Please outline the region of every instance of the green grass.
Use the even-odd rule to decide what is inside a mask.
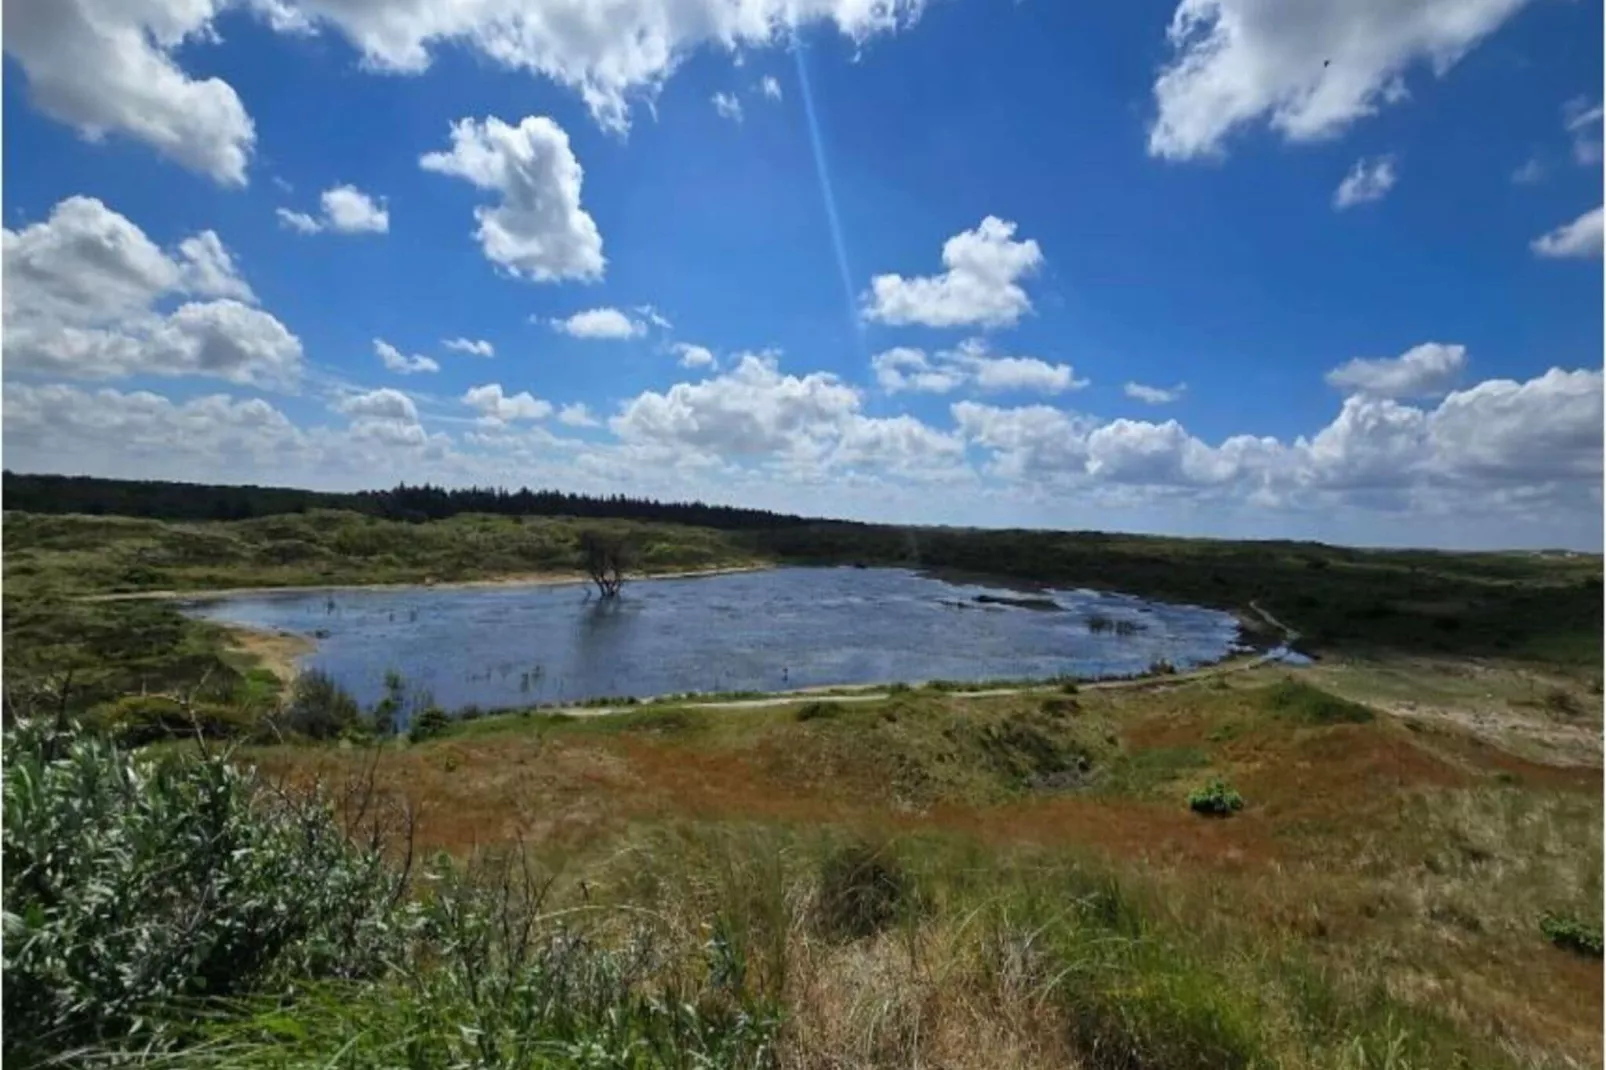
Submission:
[[[750,562],[756,557],[723,532],[666,524],[556,518],[521,518],[469,514],[418,525],[336,510],[244,520],[184,523],[125,518],[60,516],[7,512],[6,578],[29,590],[59,594],[207,589],[252,586],[304,586],[474,580],[537,572],[575,572],[580,568],[579,534],[587,529],[627,536],[637,551],[638,569],[648,572],[716,567]]]
[[[1110,794],[1146,798],[1174,794],[1173,789],[1177,781],[1211,764],[1207,752],[1196,746],[1183,745],[1139,749],[1122,753],[1097,785],[1100,791]]]
[[[1276,716],[1306,725],[1362,724],[1374,721],[1377,713],[1369,707],[1331,694],[1303,681],[1290,678],[1280,681],[1264,691],[1262,697],[1266,708]]]

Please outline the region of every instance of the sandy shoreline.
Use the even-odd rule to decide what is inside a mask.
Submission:
[[[249,656],[258,667],[272,674],[287,686],[300,672],[299,659],[315,651],[317,644],[311,637],[280,630],[259,629],[236,625],[226,625],[224,629],[227,651]]]
[[[185,590],[171,589],[109,593],[84,596],[80,601],[93,602],[144,600],[208,600],[240,596],[266,594],[401,590],[419,588],[444,590],[579,585],[591,582],[584,573],[540,572],[483,579],[429,583],[425,581],[360,584],[276,585]],[[627,577],[631,581],[694,578],[759,571],[775,567],[767,564],[757,564],[704,569],[643,574]]]

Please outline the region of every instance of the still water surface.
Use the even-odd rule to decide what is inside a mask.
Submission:
[[[949,583],[902,569],[784,568],[756,572],[628,583],[619,599],[601,601],[582,585],[278,592],[187,603],[187,611],[213,620],[318,637],[318,647],[301,664],[326,670],[366,705],[378,700],[386,672],[394,669],[449,710],[472,704],[493,708],[611,696],[645,697],[691,691],[776,690],[822,685],[1038,677],[1072,673],[1083,678],[1137,673],[1162,658],[1181,669],[1221,659],[1233,649],[1238,626],[1230,614],[1082,590],[1047,591],[1061,612],[978,604],[975,595],[1011,595],[993,588]],[[1088,628],[1092,618],[1137,622],[1141,630],[1125,635]]]

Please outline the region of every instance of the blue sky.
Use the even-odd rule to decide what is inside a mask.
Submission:
[[[1387,544],[1601,547],[1601,9],[1557,0],[1388,0],[1339,4],[1232,0],[1076,5],[1033,0],[248,0],[24,0],[6,7],[4,110],[5,465],[13,469],[356,488],[408,481],[521,484],[698,498],[881,520],[1108,528]]]

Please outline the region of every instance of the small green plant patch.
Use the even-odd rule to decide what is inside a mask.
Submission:
[[[1603,951],[1602,933],[1599,925],[1589,925],[1573,917],[1547,913],[1540,922],[1541,933],[1555,946],[1588,957],[1601,958]]]
[[[1205,786],[1190,793],[1188,801],[1191,810],[1202,815],[1225,817],[1244,808],[1244,801],[1241,795],[1221,778],[1216,778]]]
[[[1265,690],[1264,697],[1267,707],[1276,715],[1313,725],[1350,724],[1371,723],[1377,715],[1370,707],[1331,694],[1302,681],[1285,679]]]
[[[795,715],[797,721],[802,722],[836,717],[841,711],[842,707],[840,703],[821,701],[811,701],[798,708]]]

